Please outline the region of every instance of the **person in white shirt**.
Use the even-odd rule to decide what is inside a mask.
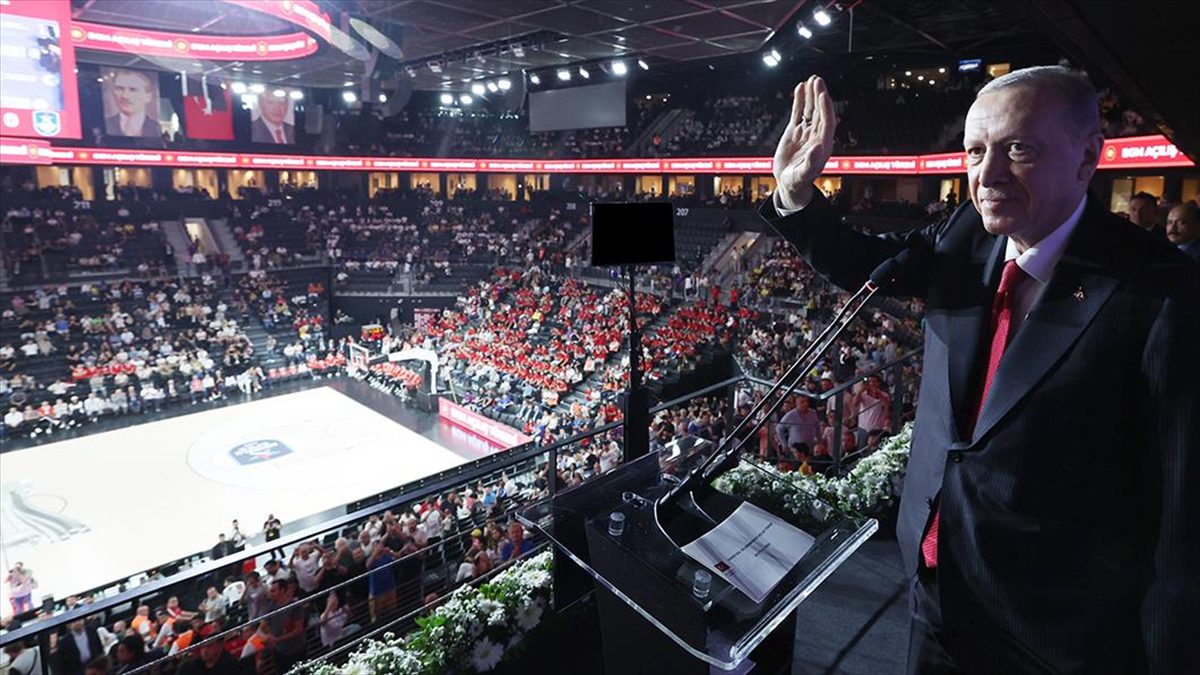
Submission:
[[[291,568],[296,577],[300,589],[306,595],[310,594],[317,590],[319,583],[318,574],[323,553],[322,548],[314,543],[303,543],[295,550],[291,562]]]

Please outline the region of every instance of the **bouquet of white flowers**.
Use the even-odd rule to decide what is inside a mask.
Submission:
[[[330,675],[439,674],[449,672],[485,672],[492,669],[521,642],[524,636],[539,624],[547,606],[551,588],[552,555],[548,550],[531,559],[518,562],[501,572],[489,582],[478,586],[462,586],[428,616],[417,620],[418,628],[401,639],[390,633],[384,634],[381,640],[367,640],[341,666],[325,663],[299,665],[290,672],[294,674]]]
[[[845,476],[830,478],[819,474],[805,475],[800,472],[783,473],[770,466],[739,466],[717,478],[713,485],[720,491],[743,498],[750,502],[787,518],[802,529],[821,527],[836,515],[856,519],[867,517],[894,498],[897,484],[905,469],[911,445],[912,424],[908,423],[895,435],[887,439],[877,451],[863,458]]]

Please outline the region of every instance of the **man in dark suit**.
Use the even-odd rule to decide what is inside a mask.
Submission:
[[[55,675],[82,675],[87,664],[97,657],[104,656],[104,650],[95,625],[86,625],[84,620],[80,619],[69,623],[66,632],[58,636],[53,661]]]
[[[1173,207],[1169,213],[1166,228],[1166,238],[1196,262],[1200,264],[1200,208],[1194,203],[1188,202]]]
[[[252,123],[251,141],[258,143],[291,144],[295,143],[295,134],[294,125],[286,122],[289,105],[289,99],[283,96],[278,96],[264,93],[258,97],[259,116]]]
[[[900,508],[898,538],[906,570],[912,577],[909,670],[914,673],[1200,673],[1200,377],[1200,274],[1177,248],[1109,213],[1086,192],[1102,149],[1095,92],[1084,75],[1057,66],[1015,71],[983,87],[967,115],[964,134],[970,198],[946,220],[910,238],[864,236],[841,224],[813,184],[831,153],[836,120],[826,84],[815,76],[796,88],[792,117],[773,159],[778,188],[761,213],[819,272],[844,289],[857,289],[877,265],[911,245],[927,253],[898,279],[895,294],[925,297],[927,324],[921,397]]]
[[[111,91],[114,104],[118,113],[106,118],[106,133],[115,136],[158,138],[161,133],[159,121],[154,115],[152,106],[158,90],[148,73],[130,70],[115,70],[112,76]]]

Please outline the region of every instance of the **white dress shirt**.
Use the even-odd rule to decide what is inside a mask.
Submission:
[[[142,131],[146,118],[145,112],[132,115],[127,115],[123,113],[118,113],[119,117],[119,125],[124,136],[138,137],[142,135]]]
[[[1029,276],[1014,288],[1015,297],[1015,308],[1012,319],[1011,334],[1014,336],[1044,291],[1051,278],[1052,274],[1066,247],[1076,226],[1081,218],[1086,204],[1086,195],[1071,215],[1059,226],[1044,238],[1023,252],[1019,251],[1015,241],[1010,237],[1006,245],[1005,262],[1016,258],[1016,264]]]

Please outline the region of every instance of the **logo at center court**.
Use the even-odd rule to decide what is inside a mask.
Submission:
[[[262,463],[292,453],[291,449],[285,444],[279,441],[270,439],[251,441],[237,445],[228,452],[240,465],[248,465]]]

